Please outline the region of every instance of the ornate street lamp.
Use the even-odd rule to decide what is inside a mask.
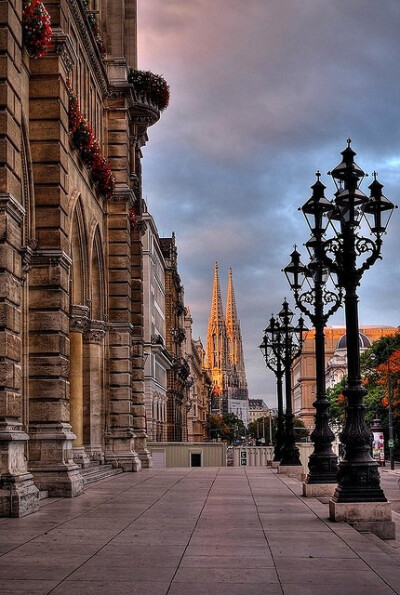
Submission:
[[[293,419],[291,375],[291,370],[294,360],[298,358],[301,353],[302,345],[306,337],[307,330],[302,317],[299,318],[298,323],[296,327],[292,325],[293,314],[289,307],[288,303],[285,299],[275,324],[274,331],[275,336],[279,337],[279,343],[275,342],[275,345],[280,345],[281,349],[275,348],[275,356],[281,360],[281,364],[284,370],[285,380],[285,400],[286,404],[285,423],[284,442],[281,454],[281,458],[280,467],[291,466],[301,466],[299,450],[296,446],[293,423]]]
[[[344,295],[347,347],[347,360],[348,372],[347,383],[343,393],[347,399],[346,420],[341,439],[345,449],[345,455],[339,466],[338,477],[338,484],[331,503],[388,502],[381,488],[377,462],[371,457],[371,432],[365,421],[363,398],[367,392],[361,382],[357,287],[360,283],[363,273],[371,267],[381,255],[382,236],[385,232],[395,205],[382,194],[382,186],[378,181],[374,172],[374,179],[370,186],[370,197],[366,196],[360,189],[360,185],[366,174],[354,161],[355,154],[348,138],[348,146],[342,153],[343,161],[330,172],[337,189],[329,217],[336,236],[316,246],[318,258],[336,275],[338,286],[343,289]],[[358,234],[361,224],[366,218],[372,235],[365,237]]]
[[[272,316],[270,322],[264,332],[263,343],[259,346],[267,366],[273,372],[276,378],[277,394],[277,430],[275,440],[274,455],[273,462],[277,463],[281,461],[284,442],[284,424],[283,401],[283,392],[282,381],[284,372],[282,364],[282,338],[279,330],[279,322]]]
[[[324,195],[325,186],[319,181],[321,173],[317,172],[317,180],[312,187],[312,196],[301,209],[309,225],[311,232],[311,238],[306,244],[310,257],[310,261],[306,267],[301,262],[299,252],[295,249],[291,255],[291,261],[284,269],[287,278],[294,295],[297,307],[309,317],[315,329],[316,400],[313,404],[316,410],[315,421],[315,427],[311,435],[314,446],[314,450],[309,459],[309,471],[304,489],[304,495],[321,495],[332,492],[329,488],[317,493],[318,487],[307,488],[307,484],[337,484],[337,457],[331,448],[335,437],[329,426],[329,401],[326,394],[325,359],[325,342],[324,329],[329,318],[340,307],[342,296],[341,291],[335,292],[329,289],[330,271],[324,263],[318,256],[323,246],[327,222],[323,217],[333,209],[331,205]]]

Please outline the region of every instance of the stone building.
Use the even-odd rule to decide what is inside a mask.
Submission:
[[[187,421],[188,425],[188,442],[204,442],[208,437],[207,429],[208,415],[210,411],[211,379],[208,373],[204,368],[204,362],[205,352],[200,338],[194,341],[192,334],[192,328],[193,320],[189,308],[185,308],[185,358],[189,365],[190,375],[188,379],[189,389]]]
[[[314,426],[314,420],[315,410],[313,406],[316,396],[315,359],[315,333],[312,329],[306,338],[301,355],[294,363],[292,374],[293,390],[293,410],[295,415],[303,420],[307,428],[311,430]],[[325,356],[327,376],[327,386],[334,384],[343,378],[343,375],[347,373],[347,356],[345,346],[345,327],[325,327]],[[360,325],[360,349],[364,350],[375,341],[384,336],[392,335],[398,332],[397,328],[386,326],[376,326]]]
[[[185,357],[185,323],[184,290],[178,270],[177,251],[174,233],[170,238],[160,238],[160,243],[166,266],[165,271],[165,305],[166,327],[166,347],[172,359],[172,366],[167,372],[167,440],[175,442],[187,441],[187,416],[189,400],[189,376],[190,372],[189,365]]]
[[[153,218],[146,208],[141,217],[146,225],[146,229],[142,239],[143,247],[143,276],[144,298],[144,344],[145,366],[145,389],[146,429],[149,440],[161,442],[167,440],[167,374],[173,363],[171,356],[166,348],[166,331],[165,308],[166,302],[165,275],[166,263],[162,252],[157,229]]]
[[[265,403],[263,399],[249,399],[249,423],[256,421],[258,419],[271,415],[271,411],[269,407]]]
[[[51,19],[52,39],[43,58],[30,57],[22,26],[22,1],[4,0],[0,3],[2,30],[0,38],[1,67],[0,72],[0,371],[0,515],[22,516],[37,510],[40,489],[52,496],[76,496],[84,490],[80,469],[92,460],[107,461],[132,472],[151,463],[146,444],[144,395],[142,246],[141,151],[147,140],[147,128],[158,120],[163,105],[138,84],[131,69],[137,68],[136,39],[137,17],[136,0],[43,0]]]

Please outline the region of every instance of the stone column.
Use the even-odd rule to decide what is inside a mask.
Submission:
[[[34,484],[32,475],[28,472],[26,454],[28,436],[24,430],[22,424],[21,363],[21,299],[22,289],[20,248],[21,240],[21,223],[24,210],[10,194],[0,193],[0,367],[0,516],[22,517],[39,509],[39,491]]]
[[[132,351],[133,329],[131,321],[131,283],[130,234],[129,210],[132,203],[132,192],[127,189],[118,191],[107,205],[108,211],[109,287],[109,319],[108,323],[109,353],[109,397],[107,405],[107,425],[106,460],[128,471],[138,471],[141,467],[141,462],[135,448],[135,436],[133,420],[132,387]]]
[[[132,321],[134,332],[132,366],[132,392],[135,438],[135,449],[138,453],[143,467],[148,468],[152,466],[152,461],[150,452],[147,448],[147,441],[144,394],[144,345],[143,270],[143,254],[142,237],[146,229],[146,225],[144,221],[140,221],[131,232],[131,265],[132,287]]]
[[[29,128],[36,211],[36,236],[39,247],[32,256],[32,267],[29,274],[30,328],[30,432],[29,467],[40,490],[47,490],[50,496],[75,496],[83,492],[83,481],[77,465],[73,462],[72,444],[75,437],[71,429],[69,395],[69,340],[70,272],[71,260],[68,255],[70,248],[68,237],[70,224],[68,216],[69,178],[68,96],[65,82],[70,67],[75,59],[72,43],[62,31],[67,28],[66,15],[67,2],[50,0],[46,5],[51,13],[54,43],[43,58],[29,60]]]
[[[28,200],[23,182],[23,166],[26,156],[23,152],[25,145],[22,138],[22,109],[24,89],[23,49],[21,45],[21,2],[0,2],[1,33],[0,38],[1,65],[0,70],[0,105],[1,109],[0,130],[0,333],[0,516],[21,517],[36,511],[39,505],[39,492],[27,467],[27,446],[28,436],[22,423],[22,414],[27,396],[22,389],[21,382],[22,351],[21,338],[22,283],[21,254],[24,240],[22,233],[26,219],[25,204]]]
[[[83,492],[83,481],[79,472],[79,468],[73,460],[72,444],[76,437],[72,430],[70,422],[69,383],[69,318],[68,297],[70,258],[59,250],[37,250],[32,257],[32,266],[29,277],[30,281],[30,415],[30,457],[29,466],[40,489],[48,491],[50,496],[75,496]]]
[[[84,423],[83,442],[86,452],[92,460],[104,461],[104,429],[105,425],[104,394],[104,367],[103,369],[104,351],[105,324],[103,321],[91,320],[88,328],[83,336],[84,371],[83,386],[84,401],[83,410]]]
[[[87,329],[89,321],[89,310],[88,306],[75,305],[71,306],[70,329],[69,340],[70,338],[70,373],[69,377],[70,383],[70,419],[73,431],[76,437],[73,443],[73,460],[84,467],[88,465],[90,460],[86,453],[83,445],[84,427],[84,395],[83,374],[84,370],[83,353],[83,332]]]

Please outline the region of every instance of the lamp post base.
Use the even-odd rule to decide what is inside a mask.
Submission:
[[[341,503],[330,500],[329,505],[329,518],[333,521],[346,522],[350,524],[356,529],[360,531],[370,531],[382,539],[395,539],[395,524],[392,520],[391,502],[363,502]]]
[[[332,497],[336,488],[337,483],[308,483],[308,476],[306,480],[303,484],[303,496],[308,497]]]

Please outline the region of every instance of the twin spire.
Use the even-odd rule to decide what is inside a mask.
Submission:
[[[235,295],[233,285],[232,268],[229,269],[226,308],[226,313],[224,317],[219,278],[218,262],[215,262],[211,306],[208,326],[206,356],[206,367],[210,372],[214,386],[220,394],[227,393],[229,387],[236,387],[247,390],[240,325],[237,314]]]

